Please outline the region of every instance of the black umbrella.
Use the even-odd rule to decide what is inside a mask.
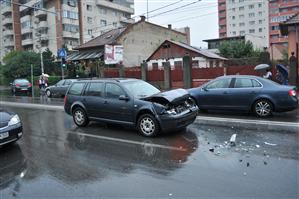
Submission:
[[[288,78],[288,69],[284,66],[281,64],[277,64],[276,67],[276,69],[280,72],[282,76],[286,79]]]

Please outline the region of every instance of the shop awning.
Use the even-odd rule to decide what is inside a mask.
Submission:
[[[101,51],[86,51],[78,52],[74,52],[68,55],[66,59],[68,61],[74,61],[85,60],[96,59],[100,59],[103,55],[104,54],[103,50],[99,50]]]

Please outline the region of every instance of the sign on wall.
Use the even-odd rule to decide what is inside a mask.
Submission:
[[[105,45],[105,54],[104,58],[105,64],[117,64],[123,61],[123,46],[121,45]]]

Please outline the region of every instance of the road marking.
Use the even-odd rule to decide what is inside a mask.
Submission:
[[[0,106],[6,106],[22,108],[33,108],[45,110],[62,110],[63,112],[64,108],[65,107],[61,106],[53,105],[41,104],[23,103],[13,102],[0,101]]]
[[[266,125],[277,126],[292,127],[299,128],[299,123],[297,122],[281,122],[277,121],[261,120],[241,119],[229,118],[217,117],[197,116],[196,121],[200,123],[205,121],[210,122],[224,122],[228,123],[228,122],[232,123],[245,124]],[[23,108],[33,108],[45,110],[53,110],[64,111],[64,107],[56,105],[40,104],[24,103],[0,101],[0,106],[7,106]]]
[[[180,151],[187,151],[187,149],[182,148],[178,147],[174,147],[162,145],[145,142],[142,142],[129,140],[118,138],[116,138],[104,136],[90,134],[75,132],[68,132],[68,133],[77,135],[81,135],[89,137],[96,138],[98,139],[111,141],[124,143],[138,145],[146,147],[148,146],[157,148],[173,150]]]
[[[281,122],[277,121],[261,120],[240,119],[230,118],[214,117],[198,116],[197,116],[196,120],[201,121],[206,121],[223,122],[241,123],[244,124],[258,124],[276,126],[282,126],[295,127],[299,128],[299,123],[293,122]]]

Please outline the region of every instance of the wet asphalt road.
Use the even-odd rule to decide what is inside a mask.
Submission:
[[[7,107],[7,109],[18,113],[23,121],[24,129],[24,136],[15,146],[0,148],[0,199],[19,198],[181,198],[299,198],[299,192],[299,132],[263,132],[244,130],[238,127],[230,126],[225,128],[194,125],[189,126],[185,132],[173,133],[153,138],[146,138],[138,135],[136,131],[119,126],[114,126],[96,123],[91,123],[87,128],[77,128],[70,117],[62,111],[53,111]],[[228,141],[233,133],[237,134],[236,147],[229,147]]]

